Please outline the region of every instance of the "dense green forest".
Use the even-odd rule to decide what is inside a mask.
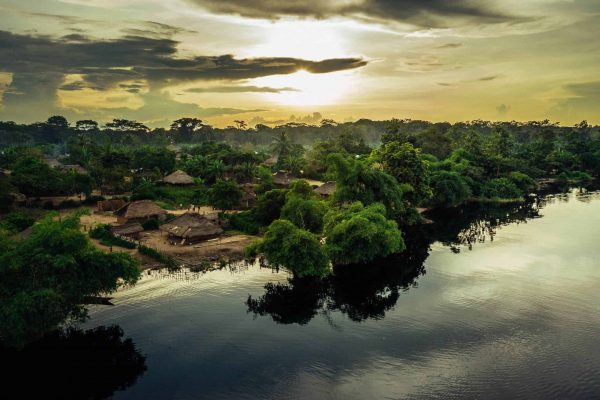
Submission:
[[[73,208],[109,197],[130,200],[151,199],[166,210],[208,204],[220,210],[239,210],[222,216],[232,229],[262,237],[246,250],[249,256],[263,256],[270,265],[287,268],[297,277],[330,275],[334,267],[365,264],[402,251],[406,248],[405,228],[424,222],[423,210],[457,207],[470,202],[519,202],[540,189],[540,185],[587,186],[600,174],[600,128],[584,122],[572,127],[561,127],[547,121],[522,123],[477,121],[453,124],[406,120],[377,121],[361,120],[347,124],[324,119],[319,126],[288,124],[272,128],[267,126],[214,128],[195,118],[175,120],[169,129],[150,129],[137,121],[115,120],[102,128],[96,121],[82,120],[72,125],[62,116],[53,116],[43,123],[21,125],[10,122],[0,122],[0,246],[2,250],[0,277],[12,285],[0,285],[2,302],[0,336],[15,342],[35,337],[69,318],[79,319],[85,316],[84,298],[116,289],[120,278],[134,283],[139,273],[135,261],[121,253],[102,255],[79,230],[76,214],[62,221],[46,215],[44,209]],[[187,186],[167,185],[162,178],[179,169],[194,179]],[[325,181],[332,187],[328,194],[313,190]],[[21,240],[17,234],[34,224],[32,234]],[[59,204],[43,198],[66,196]],[[254,198],[243,203],[249,186]],[[156,230],[157,221],[144,227]]]

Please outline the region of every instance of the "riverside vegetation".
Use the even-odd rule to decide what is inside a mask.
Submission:
[[[401,230],[424,221],[418,208],[453,208],[469,202],[519,202],[539,188],[536,179],[563,185],[585,186],[600,174],[600,129],[583,122],[573,127],[561,127],[548,121],[521,123],[494,123],[482,121],[455,124],[405,120],[377,121],[361,120],[347,124],[324,119],[318,127],[294,123],[272,128],[261,124],[252,129],[210,127],[196,118],[175,120],[169,129],[151,129],[136,121],[116,120],[101,128],[96,121],[82,120],[72,125],[62,116],[54,116],[42,123],[28,124],[0,123],[0,205],[3,211],[0,226],[0,316],[0,340],[20,346],[68,320],[85,319],[87,298],[116,290],[119,285],[135,283],[140,273],[136,261],[124,253],[105,253],[95,248],[78,228],[78,213],[60,220],[43,210],[59,207],[69,208],[111,196],[132,199],[151,199],[165,209],[193,205],[210,205],[221,210],[245,209],[227,216],[231,228],[262,237],[247,249],[249,256],[263,255],[270,265],[288,268],[297,278],[330,275],[334,266],[362,264],[404,251],[406,238]],[[178,169],[194,177],[194,183],[184,187],[164,185],[160,179]],[[309,180],[335,181],[335,190],[327,198],[314,192]],[[244,193],[241,186],[251,184],[257,196],[255,204],[240,206]],[[278,185],[272,173],[282,170],[292,178],[291,185]],[[112,240],[104,227],[92,231],[92,235],[110,244]],[[59,205],[36,199],[49,196],[71,196]],[[30,235],[21,238],[18,233],[32,226]]]

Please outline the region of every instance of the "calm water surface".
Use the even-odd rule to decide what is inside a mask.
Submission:
[[[525,206],[482,207],[433,216],[437,224],[405,233],[409,250],[406,254],[360,269],[350,268],[325,281],[291,281],[285,272],[252,266],[239,266],[201,274],[158,271],[148,272],[137,286],[117,292],[113,307],[94,306],[85,328],[117,324],[146,357],[147,370],[114,393],[115,399],[405,399],[457,398],[478,399],[600,399],[600,193],[573,194],[552,196]]]

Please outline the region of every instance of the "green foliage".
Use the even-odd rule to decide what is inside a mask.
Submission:
[[[128,241],[115,236],[114,236],[110,230],[110,225],[105,224],[101,224],[89,230],[89,235],[91,238],[98,239],[102,245],[107,246],[116,246],[125,248],[129,249],[133,249],[137,246],[133,243]]]
[[[524,173],[518,172],[512,172],[508,175],[508,179],[514,183],[518,187],[521,192],[526,193],[530,193],[534,191],[537,187],[536,181]]]
[[[3,216],[0,220],[0,227],[3,228],[12,233],[20,232],[26,229],[31,226],[35,223],[35,218],[28,214],[21,212],[13,212]]]
[[[85,303],[87,297],[113,292],[121,284],[131,284],[137,281],[140,273],[137,262],[126,253],[104,253],[94,247],[83,233],[79,231],[79,214],[74,214],[58,221],[49,216],[33,227],[31,235],[19,242],[14,242],[5,237],[0,239],[0,321],[0,339],[12,345],[20,346],[27,342],[40,336],[68,319],[83,320],[86,315]]]
[[[138,149],[133,152],[132,165],[136,169],[140,168],[149,171],[157,169],[164,175],[169,172],[173,171],[176,161],[174,152],[162,147],[155,147],[145,146]]]
[[[326,240],[326,250],[334,265],[344,265],[358,263],[365,263],[376,258],[403,251],[405,247],[401,233],[395,221],[386,219],[386,210],[384,206],[376,203],[366,207],[358,202],[339,210],[332,210],[326,215],[324,233]]]
[[[442,207],[453,207],[463,204],[471,195],[471,190],[465,178],[456,172],[446,171],[443,170],[434,172],[431,178],[431,184],[433,191],[433,196],[430,202],[432,205]]]
[[[60,194],[63,188],[59,172],[51,168],[41,159],[33,156],[26,156],[18,160],[14,165],[11,177],[11,183],[18,188],[20,192],[28,196],[45,196],[53,194]]]
[[[571,172],[563,172],[558,176],[559,180],[560,180],[569,184],[581,186],[586,186],[593,182],[593,178],[589,174],[584,172],[578,171],[573,171]]]
[[[286,201],[288,190],[284,189],[274,189],[258,196],[255,212],[256,218],[259,222],[265,225],[268,225],[275,220],[280,218],[281,211]]]
[[[276,220],[269,227],[265,233],[264,238],[253,245],[249,252],[256,252],[264,254],[264,255],[271,265],[284,267],[292,272],[296,277],[313,276],[322,276],[330,273],[330,263],[323,247],[316,236],[305,230],[300,229],[290,222],[285,220]]]
[[[323,226],[323,218],[328,209],[327,205],[322,201],[315,199],[308,199],[298,196],[289,196],[294,192],[290,192],[286,202],[281,211],[281,219],[289,220],[295,225],[300,228],[316,233],[320,232]]]
[[[523,197],[523,192],[510,180],[506,178],[497,178],[487,181],[482,187],[481,192],[481,196],[485,198],[492,199],[515,199]]]
[[[373,158],[382,164],[384,171],[391,175],[401,184],[408,184],[412,189],[405,196],[411,205],[415,206],[427,200],[431,197],[431,189],[429,186],[430,175],[428,163],[422,158],[420,149],[414,148],[412,144],[393,141],[386,144],[379,150],[374,152]]]
[[[255,191],[256,194],[259,195],[267,192],[276,188],[273,179],[272,172],[270,168],[263,167],[259,167],[256,172],[257,180],[259,183]]]
[[[244,212],[233,214],[230,218],[230,224],[231,228],[242,232],[250,235],[254,235],[258,234],[262,226],[259,221],[257,221],[255,213],[252,211],[244,211]]]
[[[211,188],[209,192],[209,201],[212,206],[218,209],[227,210],[235,208],[238,206],[242,197],[242,191],[234,181],[221,180],[219,179]]]
[[[329,172],[335,177],[336,183],[336,190],[332,198],[334,204],[352,203],[358,201],[366,205],[369,205],[377,202],[384,205],[390,218],[400,218],[406,211],[406,205],[403,201],[403,190],[399,183],[390,175],[382,171],[373,168],[358,160],[346,157],[340,154],[332,154],[328,156]]]

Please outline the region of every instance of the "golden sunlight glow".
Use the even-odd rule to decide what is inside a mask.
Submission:
[[[343,37],[337,24],[323,21],[295,21],[263,22],[264,34],[264,40],[253,47],[248,48],[246,52],[249,56],[259,57],[261,56],[270,57],[275,55],[281,57],[293,57],[314,60],[349,56],[343,43]]]
[[[279,93],[262,93],[260,94],[264,99],[278,104],[287,105],[304,106],[327,105],[333,104],[338,101],[350,91],[354,78],[353,73],[349,71],[328,73],[324,74],[313,74],[302,70],[289,75],[280,75],[257,78],[251,81],[253,85],[273,87],[288,87],[296,89],[298,91],[287,91]]]

